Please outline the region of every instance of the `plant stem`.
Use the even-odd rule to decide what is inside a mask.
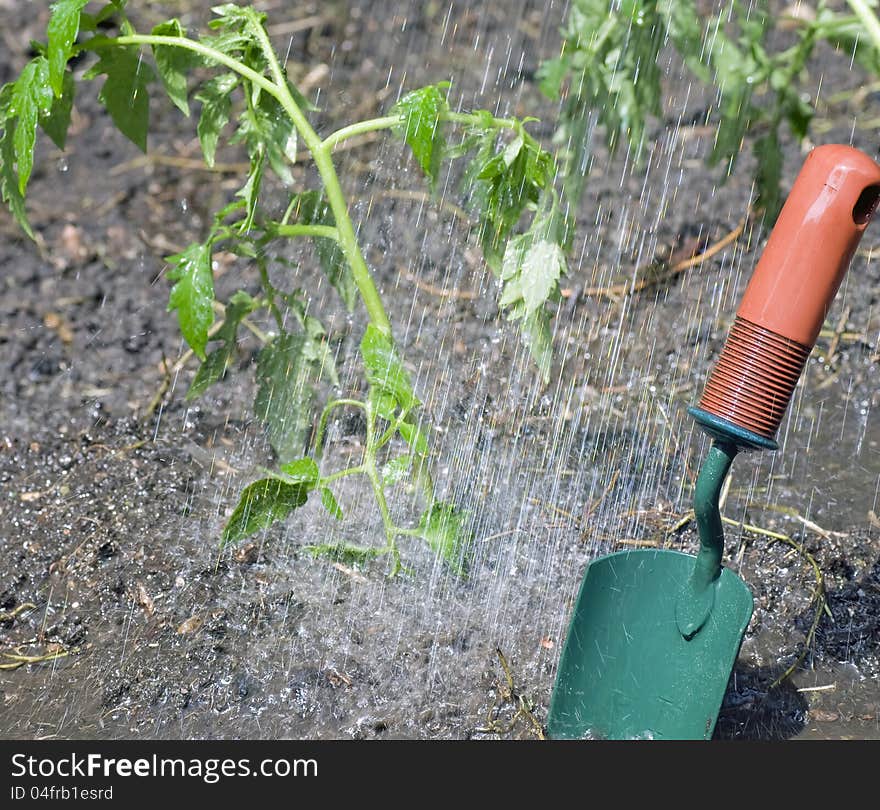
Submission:
[[[319,482],[321,486],[331,483],[336,480],[349,476],[359,474],[367,474],[367,469],[362,465],[360,465],[355,467],[343,469],[326,476],[322,476]]]
[[[392,115],[358,122],[344,127],[333,132],[323,140],[322,145],[326,150],[331,151],[342,142],[359,135],[392,128],[403,121],[400,115]],[[441,114],[441,120],[466,125],[482,123],[483,119],[472,113],[459,113],[447,111]],[[498,129],[515,129],[519,123],[513,119],[492,118],[492,125]]]
[[[396,541],[399,530],[392,520],[385,495],[383,483],[377,468],[375,453],[376,449],[375,440],[375,422],[376,416],[369,402],[366,405],[367,422],[363,466],[372,486],[381,515],[385,532],[387,548],[393,559],[392,569],[389,575],[394,576],[401,570],[400,556]]]
[[[275,226],[272,230],[280,236],[286,237],[309,236],[325,238],[329,238],[338,241],[339,237],[339,232],[335,226],[304,224],[284,224]]]
[[[346,405],[366,409],[366,404],[358,400],[348,399],[333,399],[326,404],[321,414],[315,438],[315,452],[318,458],[322,456],[323,448],[324,436],[326,432],[327,422],[330,414],[333,409],[339,406]]]
[[[322,141],[322,147],[331,152],[341,142],[353,137],[371,132],[392,128],[402,122],[401,116],[395,115],[372,119],[355,123],[335,131]]]
[[[880,22],[868,4],[865,0],[847,0],[848,4],[853,11],[860,19],[872,41],[875,48],[880,52]]]
[[[157,45],[181,48],[192,51],[229,68],[273,96],[281,105],[294,124],[300,136],[312,155],[324,185],[324,190],[335,219],[339,245],[348,263],[371,322],[385,334],[391,336],[390,323],[371,275],[360,249],[346,202],[329,150],[324,148],[321,140],[296,102],[288,86],[287,80],[262,24],[257,23],[255,28],[271,70],[274,81],[253,70],[238,60],[212,48],[185,37],[137,34],[118,37],[113,40],[117,45]]]
[[[274,79],[275,96],[293,122],[311,154],[323,182],[326,196],[334,217],[340,247],[347,260],[371,322],[384,334],[391,336],[391,326],[368,267],[360,249],[344,195],[329,150],[324,148],[321,140],[298,105],[289,88],[288,81],[266,32],[254,11],[248,8],[253,17],[254,28]]]

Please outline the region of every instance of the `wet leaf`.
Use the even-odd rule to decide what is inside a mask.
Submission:
[[[566,269],[565,255],[559,245],[545,238],[534,239],[532,234],[524,234],[511,240],[504,257],[502,277],[507,278],[517,277],[516,293],[525,304],[525,314],[529,315],[542,307],[545,303],[558,288],[558,282]],[[515,303],[515,299],[501,302],[502,307]]]
[[[209,243],[201,244],[194,243],[181,253],[165,258],[173,266],[168,273],[169,279],[176,282],[170,292],[168,311],[177,310],[181,333],[195,354],[204,361],[209,329],[213,323],[213,308],[214,294],[213,275],[211,263],[211,248]]]
[[[252,95],[251,102],[240,113],[238,121],[238,129],[229,142],[244,144],[252,161],[259,157],[264,158],[281,181],[288,186],[294,185],[291,167],[295,161],[297,150],[297,131],[292,121],[278,101],[267,93],[260,91],[255,100]]]
[[[145,153],[149,124],[149,108],[148,85],[154,78],[154,72],[142,59],[137,47],[109,46],[97,48],[100,59],[98,63],[86,73],[85,78],[92,79],[104,73],[107,77],[99,94],[99,99],[105,106],[117,128]]]
[[[466,550],[470,537],[464,528],[465,516],[451,505],[437,501],[421,517],[417,530],[436,554],[443,559],[456,574],[462,576],[466,574],[468,565]]]
[[[238,84],[238,77],[232,73],[227,73],[215,77],[203,83],[195,96],[202,106],[197,128],[197,132],[206,162],[209,167],[214,167],[216,150],[220,135],[229,120],[231,112],[231,104],[230,95]]]
[[[19,189],[17,173],[15,167],[15,150],[13,142],[14,134],[14,120],[8,119],[2,123],[3,133],[0,139],[0,194],[23,231],[33,240],[34,235],[27,219],[24,197]]]
[[[195,52],[178,47],[162,45],[153,45],[153,51],[159,75],[171,101],[188,117],[190,113],[187,90],[187,75],[191,69],[203,61]],[[155,36],[178,37],[186,37],[185,32],[177,18],[156,25],[151,32]]]
[[[550,317],[544,309],[539,309],[526,317],[520,322],[520,327],[522,339],[539,371],[545,385],[549,383],[552,364],[553,344]]]
[[[343,513],[330,489],[326,487],[321,487],[320,492],[322,503],[326,511],[339,521],[343,519]]]
[[[280,465],[280,469],[284,476],[284,480],[290,483],[300,483],[305,484],[312,488],[317,484],[320,476],[319,470],[314,460],[310,458],[303,458]]]
[[[223,531],[221,547],[233,542],[237,542],[287,517],[291,512],[305,504],[308,497],[309,487],[304,484],[291,484],[279,478],[272,477],[259,480],[245,488],[235,509]]]
[[[425,456],[429,451],[429,445],[426,437],[419,427],[408,422],[402,422],[398,429],[401,435],[410,447],[414,453],[420,456]]]
[[[81,10],[87,5],[88,0],[59,0],[50,6],[51,14],[47,27],[47,39],[48,75],[49,83],[56,97],[61,97],[68,89],[64,83],[66,67],[79,31]]]
[[[44,57],[40,56],[28,62],[13,86],[9,108],[10,115],[16,118],[13,139],[14,152],[18,175],[18,186],[21,196],[25,194],[33,163],[37,123],[40,118],[49,115],[52,106],[53,94],[49,85],[48,62]]]
[[[68,72],[63,75],[63,94],[59,97],[54,97],[49,112],[39,119],[40,126],[58,148],[64,150],[66,143],[67,132],[70,126],[73,105],[75,94],[75,82],[72,74]]]
[[[412,467],[413,458],[409,455],[393,458],[383,466],[381,472],[383,481],[387,486],[391,486],[405,479],[409,474]]]
[[[257,376],[258,388],[254,407],[256,415],[266,426],[269,440],[281,463],[286,463],[301,456],[305,448],[312,426],[311,406],[313,397],[312,382],[316,370],[304,353],[309,338],[300,334],[283,333],[275,338],[260,351],[257,362]]]
[[[328,280],[340,295],[347,309],[352,312],[359,299],[356,283],[347,261],[337,241],[331,238],[312,237],[321,267]],[[298,195],[294,212],[295,221],[302,224],[335,226],[335,220],[329,205],[322,193],[315,191],[307,191]]]
[[[236,192],[236,196],[241,198],[245,201],[246,215],[239,225],[239,232],[246,235],[253,226],[257,210],[257,206],[265,164],[265,160],[263,152],[257,152],[251,159],[248,177],[244,186]]]
[[[446,82],[425,87],[407,94],[393,108],[390,114],[399,116],[402,122],[396,131],[410,147],[416,159],[430,181],[432,188],[436,183],[445,146],[445,140],[442,127],[442,117],[448,110],[446,93],[449,83]]]
[[[228,365],[235,357],[238,328],[243,318],[258,308],[259,303],[245,292],[240,291],[233,295],[225,309],[223,325],[210,340],[222,341],[222,345],[207,354],[206,358],[199,367],[186,395],[186,400],[192,400],[204,393],[207,388],[222,378]]]
[[[360,349],[369,384],[384,393],[393,397],[402,409],[410,410],[421,404],[413,392],[409,376],[404,367],[391,338],[385,334],[371,323],[367,328],[361,342]]]

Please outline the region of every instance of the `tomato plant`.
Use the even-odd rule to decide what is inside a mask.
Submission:
[[[567,223],[553,186],[556,161],[527,131],[528,120],[499,118],[484,110],[465,112],[451,109],[444,82],[402,96],[385,117],[355,122],[322,136],[309,120],[315,109],[290,80],[267,34],[264,13],[231,3],[217,6],[204,34],[189,34],[175,18],[139,34],[126,13],[126,0],[94,4],[84,0],[58,0],[52,6],[45,39],[15,81],[0,88],[0,193],[21,227],[32,237],[25,200],[39,129],[64,149],[75,97],[84,83],[103,78],[98,97],[118,130],[145,151],[150,124],[150,93],[157,84],[184,116],[197,107],[197,131],[205,162],[211,167],[220,141],[242,145],[249,157],[249,170],[239,191],[217,212],[204,238],[167,259],[172,282],[168,309],[177,313],[180,331],[200,363],[185,397],[195,399],[224,377],[237,354],[237,333],[248,314],[266,310],[276,325],[257,355],[255,413],[265,424],[278,467],[245,487],[223,531],[222,544],[234,543],[286,517],[314,495],[336,519],[344,516],[332,486],[343,477],[362,476],[372,489],[384,525],[385,545],[312,546],[312,551],[362,559],[388,555],[391,573],[401,570],[400,537],[421,538],[458,573],[465,572],[468,540],[461,512],[435,497],[429,469],[431,430],[393,337],[392,325],[358,241],[333,158],[333,149],[351,137],[383,129],[404,140],[433,188],[444,161],[465,160],[463,190],[479,219],[478,236],[488,266],[501,283],[500,308],[518,325],[541,376],[549,378],[551,358],[550,313],[566,268]],[[315,384],[323,379],[338,388],[339,382],[322,323],[309,312],[307,293],[297,285],[296,268],[286,271],[287,287],[269,280],[272,263],[284,267],[275,249],[281,241],[312,239],[324,273],[346,308],[364,307],[369,321],[359,345],[367,393],[335,396],[321,406],[315,403]],[[328,419],[341,408],[361,411],[367,433],[359,463],[334,470],[323,456]],[[219,249],[235,253],[258,268],[262,284],[259,296],[240,290],[224,302],[216,301],[212,258]],[[388,505],[389,491],[405,480],[422,496],[423,508],[416,526],[397,526]],[[290,168],[303,146],[321,177],[318,188],[298,188]],[[271,173],[285,190],[289,202],[279,220],[263,203],[263,182]],[[89,67],[70,67],[75,56]]]
[[[783,159],[780,132],[785,123],[798,142],[807,136],[815,110],[814,99],[798,90],[798,79],[807,72],[817,43],[824,39],[850,59],[858,60],[871,74],[880,74],[880,23],[866,0],[847,0],[851,13],[833,10],[825,0],[819,0],[814,7],[799,3],[776,15],[766,2],[722,4],[716,16],[702,16],[695,0],[626,0],[613,4],[605,0],[572,0],[562,32],[563,45],[560,57],[542,63],[540,75],[544,92],[562,103],[556,138],[563,146],[564,189],[574,205],[580,197],[591,162],[592,125],[602,125],[610,151],[625,143],[637,161],[644,156],[649,117],[662,115],[663,98],[661,57],[670,44],[695,82],[714,90],[714,108],[707,110],[707,118],[718,122],[708,161],[710,165],[723,165],[723,177],[730,176],[747,135],[753,135],[752,149],[756,162],[756,210],[762,210],[766,221],[774,222],[783,202],[781,187]],[[791,43],[786,48],[777,47],[784,22]]]

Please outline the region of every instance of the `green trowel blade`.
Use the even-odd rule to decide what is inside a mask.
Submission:
[[[752,613],[753,597],[743,580],[725,568],[712,587],[716,588],[714,608],[704,626],[689,640],[684,639],[676,623],[676,603],[694,567],[695,557],[678,552],[648,549],[615,553],[591,562],[584,577],[560,661],[547,723],[549,737],[560,739],[602,738],[609,739],[711,739],[724,693]]]

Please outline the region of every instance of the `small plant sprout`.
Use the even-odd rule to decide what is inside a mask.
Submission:
[[[202,240],[167,258],[172,283],[168,309],[176,313],[182,335],[200,362],[186,395],[191,401],[224,378],[236,358],[238,330],[252,313],[266,311],[275,324],[256,360],[255,414],[264,423],[278,467],[246,486],[222,533],[222,545],[234,543],[285,518],[315,496],[335,519],[344,517],[333,486],[344,477],[362,476],[373,492],[384,528],[384,544],[311,546],[311,551],[363,560],[386,555],[392,575],[401,570],[400,538],[421,537],[456,573],[465,574],[469,554],[464,515],[452,504],[436,499],[429,469],[431,430],[394,340],[392,324],[361,248],[332,156],[334,148],[355,136],[384,129],[407,143],[433,190],[445,161],[464,160],[462,193],[473,208],[484,259],[501,286],[499,306],[519,328],[540,376],[547,382],[551,367],[551,314],[565,269],[569,228],[553,187],[556,161],[527,131],[528,120],[497,117],[484,110],[464,112],[451,109],[444,82],[403,95],[384,117],[356,122],[322,135],[309,120],[316,110],[290,80],[267,34],[264,15],[253,8],[229,3],[215,7],[205,34],[188,34],[176,18],[159,24],[148,33],[136,32],[122,0],[94,4],[83,0],[59,0],[52,5],[46,40],[14,81],[0,88],[0,192],[17,222],[33,238],[24,203],[40,128],[63,149],[76,94],[82,85],[99,80],[98,96],[116,127],[142,150],[146,150],[152,91],[159,86],[183,115],[197,114],[197,131],[206,165],[212,166],[220,143],[240,144],[247,152],[250,168],[239,191],[216,213]],[[365,392],[316,404],[315,386],[322,380],[340,388],[323,323],[309,313],[306,294],[297,285],[297,271],[277,258],[278,247],[287,240],[311,240],[325,276],[348,311],[362,306],[369,321],[359,343]],[[361,458],[352,466],[336,469],[324,453],[330,417],[344,409],[361,412],[366,432]],[[242,257],[258,269],[262,284],[258,295],[239,290],[225,301],[216,301],[212,260],[220,249]],[[410,527],[395,524],[388,500],[405,481],[421,501],[421,517]],[[280,219],[274,218],[261,193],[266,176],[273,175],[290,199]],[[320,180],[317,188],[299,188],[290,169],[302,151],[311,157]],[[288,284],[276,280],[281,268]]]

